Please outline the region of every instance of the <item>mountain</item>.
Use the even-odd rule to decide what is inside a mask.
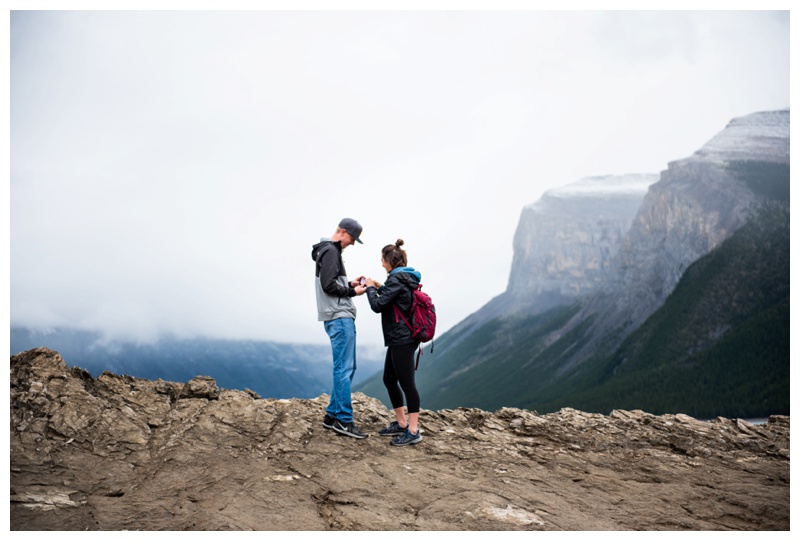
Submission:
[[[655,412],[689,412],[698,418],[712,418],[718,415],[754,417],[789,411],[790,385],[789,213],[787,205],[767,206],[722,244],[690,266],[663,305],[635,331],[611,354],[603,354],[603,350],[544,389],[534,398],[519,394],[515,403],[548,411],[562,406],[566,395],[572,407],[596,411],[609,411],[616,408],[632,408]]]
[[[493,413],[471,408],[420,412],[421,444],[396,448],[375,433],[390,422],[393,413],[375,399],[355,393],[354,416],[371,436],[361,441],[338,435],[320,425],[328,398],[275,400],[258,398],[248,392],[219,389],[213,379],[200,377],[184,382],[153,381],[105,372],[96,378],[77,368],[70,369],[59,353],[42,347],[10,357],[10,530],[15,531],[384,531],[593,531],[606,530],[761,531],[790,530],[790,418],[776,415],[763,424],[720,418],[706,423],[682,414],[657,416],[640,411],[616,410],[607,416],[568,409],[545,415],[508,407]]]
[[[651,187],[639,210],[614,262],[614,268],[607,281],[578,318],[582,321],[596,312],[596,336],[606,336],[617,331],[620,339],[631,332],[665,302],[690,264],[707,254],[745,224],[764,201],[784,201],[788,206],[790,145],[790,110],[757,113],[735,119],[692,156],[670,163],[658,182]],[[573,361],[588,353],[588,347],[573,353]]]
[[[82,368],[96,375],[106,371],[150,379],[185,381],[199,375],[213,376],[224,388],[242,390],[249,389],[263,396],[275,398],[311,398],[330,391],[332,374],[330,349],[328,345],[287,344],[263,341],[243,340],[226,340],[205,338],[179,339],[165,337],[152,343],[105,339],[100,333],[70,329],[55,329],[44,331],[12,327],[10,336],[11,354],[43,346],[60,350]],[[359,369],[354,380],[356,384],[383,367],[382,351],[378,353],[359,350]]]
[[[561,201],[567,217],[561,225],[533,221],[523,212],[515,239],[515,254],[508,290],[436,340],[436,354],[425,356],[417,378],[424,406],[437,408],[463,406],[491,409],[508,406],[554,411],[569,406],[603,413],[618,407],[645,409],[654,413],[679,412],[705,417],[788,412],[789,256],[789,110],[758,113],[734,120],[691,157],[670,163],[642,199],[627,231],[614,237],[605,260],[574,257],[585,247],[575,247],[574,220],[585,204],[583,196]],[[533,265],[531,256],[541,247],[555,246],[550,261],[582,261],[574,265]],[[369,380],[360,389],[379,397],[379,380]],[[534,206],[547,206],[548,196]],[[592,270],[595,280],[586,280]]]

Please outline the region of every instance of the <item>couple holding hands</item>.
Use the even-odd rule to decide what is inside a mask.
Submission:
[[[333,391],[323,421],[323,427],[359,439],[367,437],[354,423],[350,387],[356,368],[356,338],[355,325],[356,309],[352,298],[366,293],[372,311],[381,314],[384,343],[387,348],[383,377],[395,415],[395,421],[378,432],[383,436],[392,436],[391,445],[401,446],[419,443],[422,439],[419,428],[420,399],[415,382],[414,352],[419,345],[406,322],[394,315],[395,305],[402,314],[409,314],[413,300],[413,293],[421,281],[421,274],[412,267],[408,267],[402,239],[381,249],[381,263],[388,276],[383,284],[371,278],[361,277],[353,281],[348,280],[342,259],[342,251],[355,243],[361,244],[362,227],[355,219],[345,218],[339,224],[331,238],[324,238],[312,247],[312,257],[316,263],[316,293],[318,320],[322,322],[331,342],[333,361]]]

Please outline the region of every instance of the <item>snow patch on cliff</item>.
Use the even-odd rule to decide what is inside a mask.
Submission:
[[[761,159],[765,157],[788,161],[790,153],[790,113],[789,109],[774,111],[760,112],[733,119],[724,130],[715,136],[696,152],[693,157],[708,159],[726,160],[741,159],[749,155],[758,155]]]
[[[650,186],[659,180],[659,174],[628,174],[626,175],[611,175],[587,177],[566,185],[549,190],[543,194],[542,198],[536,202],[530,204],[525,208],[542,209],[544,202],[549,198],[567,199],[574,198],[602,198],[632,196],[643,197]]]

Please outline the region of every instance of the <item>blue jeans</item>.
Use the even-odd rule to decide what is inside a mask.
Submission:
[[[331,343],[333,359],[333,386],[330,401],[325,413],[345,423],[353,422],[353,415],[351,396],[351,385],[356,369],[356,334],[354,318],[339,318],[324,322],[324,328],[330,339]]]

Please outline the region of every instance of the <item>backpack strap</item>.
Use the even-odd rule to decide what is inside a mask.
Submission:
[[[398,323],[401,318],[406,325],[412,332],[413,334],[413,329],[411,325],[406,318],[402,313],[396,303],[393,306],[395,314],[395,323]]]
[[[413,333],[413,328],[406,317],[402,313],[397,303],[394,303],[393,307],[395,314],[395,323],[398,323],[401,318],[412,333]],[[411,305],[409,310],[413,309],[414,303],[414,292],[421,288],[423,284],[419,284],[413,288],[409,288],[412,294],[411,301]],[[412,316],[409,314],[409,318]]]

